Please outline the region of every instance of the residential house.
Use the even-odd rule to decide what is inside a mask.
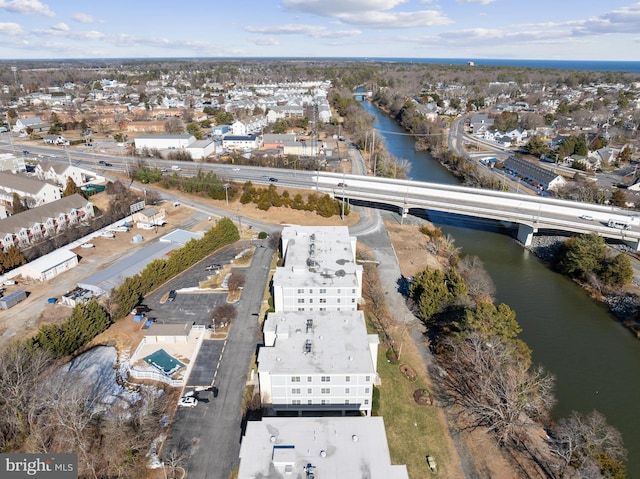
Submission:
[[[259,139],[255,136],[247,136],[225,135],[222,140],[222,148],[230,150],[250,150],[255,149],[259,147]]]
[[[59,186],[64,190],[67,184],[68,178],[71,178],[78,187],[86,183],[96,176],[88,171],[66,163],[61,163],[42,161],[36,165],[34,173],[37,178],[44,181],[48,181]]]
[[[44,143],[50,145],[67,145],[68,141],[61,135],[52,134],[50,135],[46,135],[43,139]]]
[[[377,373],[378,335],[367,333],[363,311],[327,311],[321,312],[289,311],[269,314],[263,328],[264,346],[260,348],[257,359],[261,401],[263,409],[277,414],[284,411],[306,413],[360,413],[368,416],[371,412],[373,387]]]
[[[476,113],[471,116],[470,123],[470,129],[473,134],[479,134],[483,133],[488,130],[493,126],[494,122],[493,118],[489,118],[487,114],[481,113]]]
[[[284,148],[285,143],[291,143],[296,141],[296,134],[264,134],[262,140],[262,147],[267,149],[278,148]]]
[[[12,129],[15,133],[22,134],[27,134],[28,130],[38,133],[45,132],[50,129],[50,124],[42,120],[38,117],[34,117],[30,118],[22,118],[18,119]]]
[[[276,312],[287,311],[356,311],[358,303],[362,295],[362,266],[356,263],[356,237],[350,236],[347,226],[310,227],[297,225],[284,227],[281,236],[284,265],[276,269],[273,279],[274,308]]]
[[[246,136],[247,134],[247,130],[246,126],[242,121],[238,120],[236,120],[231,124],[230,129],[230,134],[234,136]]]
[[[241,444],[238,479],[289,477],[293,479],[334,478],[399,479],[409,479],[406,465],[392,465],[383,417],[314,417],[304,418],[264,417],[259,421],[248,421]]]
[[[29,208],[34,208],[38,206],[58,200],[62,197],[62,191],[58,186],[46,181],[35,179],[19,174],[15,174],[8,172],[0,172],[0,201],[9,205],[13,203],[13,196],[16,192]]]

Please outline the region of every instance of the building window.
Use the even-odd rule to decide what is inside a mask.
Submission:
[[[303,311],[306,309],[302,307],[300,307],[299,306],[298,311]]]
[[[321,388],[321,394],[330,394],[330,388]]]
[[[310,405],[314,404],[313,403],[312,400],[308,400],[307,404]]]
[[[292,388],[292,394],[299,394],[301,393],[301,389],[299,388]]]
[[[307,382],[312,382],[312,378],[311,376],[307,376]]]
[[[326,304],[327,301],[326,298],[320,298],[319,301],[322,304]]]
[[[367,399],[365,399],[364,402],[365,405],[368,405],[369,404],[369,400]]]
[[[337,298],[337,303],[340,303],[341,302],[341,298]]]
[[[301,401],[296,399],[294,400],[292,400],[292,404],[295,405],[300,405],[301,403]]]
[[[346,399],[344,403],[345,405],[349,405],[349,399]]]
[[[326,289],[322,289],[322,288],[319,290],[320,294],[326,294]]]
[[[300,382],[300,376],[292,376],[291,378],[291,382]]]
[[[310,298],[309,301],[309,303],[313,303],[313,298]]]
[[[350,394],[350,388],[345,388],[345,394]]]
[[[322,376],[321,378],[321,382],[330,382],[330,376]]]
[[[298,294],[302,294],[304,293],[304,289],[298,289],[297,292]]]
[[[312,388],[307,388],[307,394],[310,394],[308,395],[312,394]]]
[[[327,404],[326,400],[322,399],[324,400],[321,400],[321,405],[325,405]]]
[[[356,302],[356,299],[354,298],[353,297],[351,302],[354,303]]]
[[[367,382],[370,382],[370,377],[368,374],[365,378],[366,383]]]
[[[356,288],[352,289],[352,294],[355,294],[356,293],[356,289],[354,289]]]
[[[309,289],[309,294],[313,294],[313,289]]]
[[[370,392],[370,388],[365,388],[365,394],[369,394]]]
[[[341,293],[341,289],[338,289],[337,292],[339,295]]]
[[[346,376],[345,378],[345,382],[350,382],[350,378],[351,380],[350,376]]]
[[[298,298],[297,300],[298,304],[304,304],[305,302],[304,298]]]

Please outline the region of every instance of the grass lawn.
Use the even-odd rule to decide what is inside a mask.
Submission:
[[[438,477],[460,477],[459,462],[451,441],[442,412],[437,405],[427,406],[418,405],[413,398],[414,390],[425,387],[433,394],[433,390],[415,346],[405,342],[400,361],[394,364],[388,361],[383,347],[378,355],[378,371],[382,384],[378,387],[380,394],[380,404],[378,415],[383,416],[392,460],[393,464],[406,464],[410,478],[416,479],[434,475]],[[401,364],[408,364],[416,371],[417,377],[415,381],[408,380],[400,371]],[[434,457],[439,467],[436,475],[430,471],[426,462],[426,454]]]

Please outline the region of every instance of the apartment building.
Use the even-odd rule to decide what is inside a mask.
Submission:
[[[258,370],[262,407],[275,414],[285,411],[296,411],[301,415],[306,412],[316,414],[331,412],[345,414],[350,412],[369,416],[371,412],[373,387],[377,374],[377,358],[379,339],[377,335],[367,333],[364,315],[361,311],[306,312],[270,312],[263,328],[264,344],[258,352]]]
[[[284,227],[282,234],[282,247],[284,266],[276,268],[273,280],[274,307],[276,312],[287,311],[356,311],[362,295],[362,266],[356,263],[356,238],[349,235],[348,226],[299,226]]]
[[[409,479],[406,465],[393,465],[391,461],[383,417],[327,417],[305,418],[266,417],[259,421],[249,421],[241,443],[238,479],[251,479],[260,477],[327,478]]]

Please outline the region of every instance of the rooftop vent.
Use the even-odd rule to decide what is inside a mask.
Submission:
[[[339,277],[343,277],[347,274],[346,273],[344,270],[340,269],[335,272],[335,276]]]

